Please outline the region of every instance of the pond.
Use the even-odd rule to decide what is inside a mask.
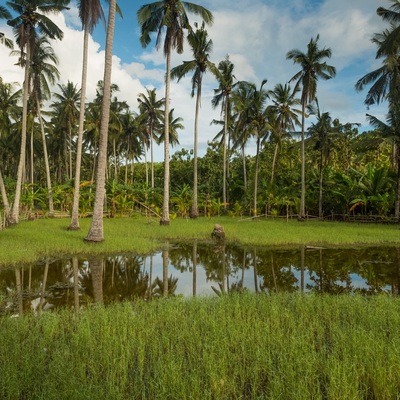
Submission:
[[[219,295],[235,291],[272,292],[293,292],[298,291],[336,294],[349,293],[375,294],[383,292],[398,295],[400,285],[400,247],[375,247],[348,249],[337,249],[306,247],[286,249],[261,248],[193,241],[195,242],[165,244],[164,250],[148,255],[124,254],[94,258],[78,257],[47,259],[33,265],[0,270],[0,314],[18,315],[28,311],[36,312],[65,307],[78,309],[97,302],[107,304],[139,298],[147,299],[170,295],[194,296]]]

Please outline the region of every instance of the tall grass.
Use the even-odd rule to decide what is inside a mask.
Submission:
[[[150,399],[344,399],[395,399],[400,397],[400,336],[398,332],[400,324],[400,299],[378,296],[369,298],[358,296],[308,296],[284,294],[271,296],[244,294],[219,298],[185,299],[177,298],[146,303],[142,302],[119,304],[107,308],[97,307],[89,308],[77,315],[69,311],[12,319],[0,318],[0,399]]]
[[[160,226],[157,220],[139,217],[108,219],[104,221],[105,242],[93,244],[83,242],[89,228],[90,219],[81,219],[81,231],[67,231],[68,219],[48,219],[24,222],[0,232],[0,266],[5,265],[33,262],[43,256],[58,256],[78,254],[92,254],[127,252],[134,252],[145,254],[160,247],[161,243],[167,240],[183,240],[190,239],[209,240],[215,223],[224,226],[227,241],[240,243],[245,245],[276,246],[286,246],[303,244],[312,245],[346,246],[353,245],[400,244],[400,234],[399,225],[353,224],[309,221],[303,224],[293,220],[287,223],[283,220],[240,220],[235,218],[221,217],[211,219],[201,218],[195,220],[175,219],[170,226]]]

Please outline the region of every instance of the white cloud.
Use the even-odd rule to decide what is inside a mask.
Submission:
[[[376,14],[376,9],[380,4],[375,0],[265,0],[218,1],[202,0],[201,4],[213,11],[215,19],[213,26],[206,28],[215,46],[209,58],[217,64],[228,54],[235,67],[234,73],[239,80],[250,80],[258,86],[263,78],[268,79],[267,88],[272,89],[276,83],[286,83],[300,68],[285,58],[287,52],[295,47],[304,52],[310,39],[320,33],[320,46],[332,48],[332,57],[328,62],[337,67],[337,77],[329,81],[319,81],[318,94],[321,106],[344,122],[360,122],[366,127],[365,114],[367,110],[363,103],[366,93],[355,93],[354,86],[356,81],[366,73],[379,66],[380,61],[375,60],[375,49],[370,39],[374,33],[382,30],[386,26]],[[126,28],[123,43],[119,36],[115,36],[112,81],[122,89],[117,95],[120,100],[125,100],[136,111],[138,94],[145,91],[145,86],[157,88],[158,97],[164,97],[165,60],[162,47],[156,51],[154,41],[144,50],[140,48],[138,27],[128,17],[117,22]],[[72,4],[69,12],[55,17],[55,21],[64,32],[63,42],[55,42],[54,47],[60,60],[59,69],[62,77],[61,84],[69,80],[80,86],[83,36],[81,31],[77,7]],[[179,84],[173,81],[171,89],[171,107],[175,107],[175,115],[183,117],[185,129],[180,135],[181,145],[189,149],[193,147],[193,134],[195,99],[190,97],[191,85],[190,76],[181,80]],[[219,128],[209,124],[213,118],[219,118],[219,110],[213,110],[210,102],[217,84],[208,73],[205,78],[200,116],[200,127],[199,143],[204,153],[207,141],[214,137]],[[104,53],[100,44],[90,39],[89,48],[88,101],[94,97],[98,80],[103,79]],[[16,58],[10,58],[8,49],[0,45],[0,75],[8,82],[23,81],[23,71],[15,65]],[[192,59],[191,51],[186,46],[183,55],[172,54],[172,66],[178,65],[184,60]],[[124,14],[130,13],[135,14],[140,4],[132,6],[129,0],[121,0],[120,5]],[[4,21],[0,21],[0,31],[12,36],[12,32]],[[384,116],[384,107],[376,107],[369,112]],[[126,40],[126,29],[130,30],[129,40]],[[162,151],[160,147],[158,159],[162,159]],[[104,30],[100,23],[99,32]],[[104,38],[104,31],[98,37]]]

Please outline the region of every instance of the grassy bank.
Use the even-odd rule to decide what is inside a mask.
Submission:
[[[223,217],[209,219],[201,218],[195,220],[175,219],[168,227],[159,225],[157,220],[138,217],[108,219],[104,219],[105,242],[93,244],[83,242],[90,225],[90,219],[81,219],[81,231],[67,231],[69,219],[47,219],[23,222],[6,230],[0,231],[0,266],[34,261],[44,256],[59,256],[63,255],[128,252],[147,253],[159,247],[164,240],[200,239],[209,240],[215,223],[221,224],[225,229],[227,241],[241,243],[246,245],[279,246],[287,246],[304,244],[311,245],[345,246],[387,244],[400,244],[400,225],[356,224],[312,221],[301,223],[291,219],[288,223],[284,220],[245,220]]]
[[[84,311],[77,315],[67,311],[15,319],[6,318],[0,319],[0,399],[152,399],[340,399],[395,399],[400,397],[400,337],[397,330],[400,325],[400,299],[379,296],[373,297],[277,295],[272,296],[243,294],[228,297],[185,300],[176,298],[148,303],[120,304],[108,308],[96,307]]]

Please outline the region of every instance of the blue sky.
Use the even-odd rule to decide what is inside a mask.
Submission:
[[[214,24],[207,29],[214,46],[210,59],[217,64],[228,54],[235,67],[234,73],[237,79],[251,81],[258,86],[263,79],[268,79],[267,88],[272,89],[276,83],[285,83],[300,69],[286,58],[286,53],[295,47],[305,52],[308,41],[319,33],[321,47],[331,47],[332,57],[328,62],[337,68],[337,76],[329,81],[320,81],[317,93],[322,110],[330,112],[333,118],[338,118],[343,122],[359,122],[362,130],[369,129],[365,117],[366,111],[383,119],[386,106],[373,107],[368,111],[363,103],[366,93],[356,93],[354,87],[357,80],[380,65],[380,61],[375,59],[375,47],[370,41],[373,34],[387,27],[375,13],[378,6],[390,7],[390,1],[384,0],[197,0],[195,2],[210,9],[214,15]],[[164,85],[165,61],[161,50],[157,52],[153,42],[144,50],[139,43],[140,30],[137,24],[136,13],[140,6],[151,1],[118,0],[124,18],[117,18],[114,43],[113,82],[119,85],[121,91],[116,94],[120,100],[126,100],[133,110],[137,110],[137,95],[148,88],[156,88],[159,97],[164,97]],[[80,86],[82,50],[82,35],[76,6],[71,2],[71,10],[53,18],[64,32],[64,40],[53,44],[60,60],[59,69],[62,75],[61,84],[70,80]],[[190,96],[190,76],[177,83],[173,81],[171,89],[171,105],[175,110],[175,116],[183,116],[185,128],[180,134],[180,144],[187,149],[193,148],[194,100]],[[207,75],[204,83],[199,138],[200,155],[204,154],[208,142],[217,134],[218,128],[209,124],[211,120],[219,117],[219,110],[213,110],[210,103],[216,83],[211,76]],[[104,59],[104,44],[105,34],[103,25],[99,24],[94,33],[90,46],[88,100],[94,97],[97,80],[102,79]],[[14,65],[16,61],[8,56],[9,51],[0,46],[0,75],[7,82],[22,82],[22,72]],[[174,54],[172,61],[173,66],[192,58],[187,46],[183,55]],[[0,30],[12,35],[5,23],[0,21]],[[160,146],[155,156],[161,161],[163,152]],[[103,4],[107,16],[107,3]],[[171,149],[171,154],[178,148]],[[252,151],[251,143],[248,150]]]

